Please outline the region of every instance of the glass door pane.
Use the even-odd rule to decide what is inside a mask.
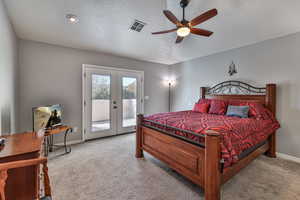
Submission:
[[[91,76],[92,82],[92,121],[91,132],[95,132],[112,129],[111,128],[111,115],[110,111],[111,99],[111,77],[108,75],[106,75],[92,74],[92,78]]]
[[[135,126],[136,124],[136,118],[137,110],[136,112],[137,104],[137,78],[129,77],[122,77],[122,109],[123,107],[122,114],[122,127],[128,127]]]

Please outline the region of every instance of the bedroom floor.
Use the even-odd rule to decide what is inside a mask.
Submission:
[[[197,200],[204,199],[203,192],[200,188],[165,166],[164,164],[145,153],[145,159],[138,160],[134,157],[135,143],[135,138],[133,134],[114,137],[91,141],[86,143],[73,146],[72,153],[64,156],[57,156],[60,152],[55,152],[50,155],[49,167],[53,196],[53,200],[159,200]],[[279,159],[273,159],[261,156],[222,187],[222,199],[229,200],[294,200],[300,199],[300,164],[295,163]]]

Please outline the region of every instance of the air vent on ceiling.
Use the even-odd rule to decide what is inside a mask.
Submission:
[[[143,22],[138,20],[134,20],[134,21],[131,27],[129,28],[134,31],[141,32],[142,28],[143,29],[146,24],[146,23]]]

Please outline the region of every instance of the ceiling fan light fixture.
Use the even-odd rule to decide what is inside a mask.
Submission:
[[[185,37],[189,35],[191,31],[189,27],[180,27],[179,29],[178,27],[177,34],[177,35],[181,37]]]

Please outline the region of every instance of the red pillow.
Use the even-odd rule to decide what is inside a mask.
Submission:
[[[209,114],[225,115],[225,114],[227,110],[228,102],[223,100],[217,100],[213,99],[215,100],[211,100],[210,108],[209,110]]]
[[[193,111],[203,113],[208,113],[209,108],[210,104],[206,103],[195,103],[193,110]]]
[[[267,108],[265,108],[262,104],[258,103],[251,103],[249,104],[250,108],[249,115],[257,119],[260,119],[265,120],[270,119],[270,117],[267,111],[268,111]]]

